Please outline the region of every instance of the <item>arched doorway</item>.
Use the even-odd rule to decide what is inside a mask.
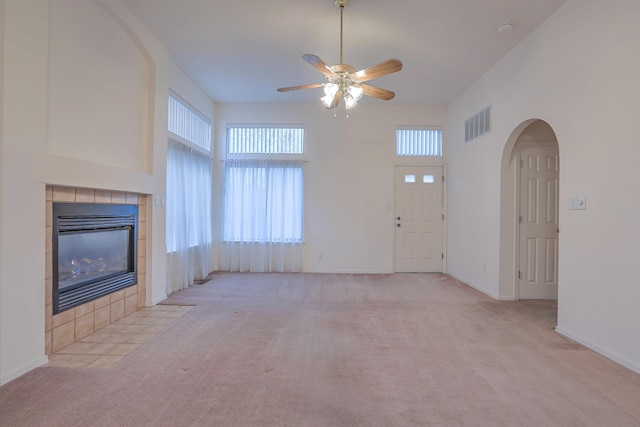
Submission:
[[[548,123],[537,118],[522,123],[511,133],[503,152],[501,178],[501,210],[500,291],[500,299],[508,300],[531,299],[557,299],[558,275],[558,202],[559,156],[557,139],[555,133]]]

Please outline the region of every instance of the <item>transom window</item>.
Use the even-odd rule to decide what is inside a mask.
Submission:
[[[396,156],[420,156],[443,157],[442,138],[442,130],[438,129],[422,127],[409,127],[399,126],[396,130]]]
[[[304,154],[304,128],[300,125],[229,125],[227,128],[227,154],[263,155],[264,154],[285,154],[300,155]]]

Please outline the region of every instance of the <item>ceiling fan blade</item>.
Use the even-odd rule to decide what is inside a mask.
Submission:
[[[326,76],[335,76],[336,74],[327,64],[318,57],[314,55],[310,54],[303,55],[303,59],[307,62]]]
[[[335,95],[334,99],[331,105],[330,105],[325,108],[330,109],[337,107],[338,106],[343,95],[343,91],[338,91]]]
[[[384,100],[390,100],[395,97],[395,93],[391,91],[373,86],[368,85],[364,84],[359,85],[363,89],[364,95],[373,97]]]
[[[315,84],[311,84],[295,86],[280,88],[277,89],[278,92],[285,92],[299,90],[316,88],[324,86],[324,83],[317,83]]]
[[[358,71],[354,74],[355,78],[360,82],[364,82],[384,76],[402,70],[402,62],[396,59],[390,59],[381,63],[365,69]]]

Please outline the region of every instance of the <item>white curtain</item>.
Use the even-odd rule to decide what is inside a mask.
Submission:
[[[226,162],[223,234],[223,239],[220,256],[222,270],[233,271],[266,272],[296,272],[302,270],[303,218],[303,170],[301,162],[289,161],[257,161],[231,160]]]
[[[212,163],[210,157],[178,142],[170,140],[167,155],[167,192],[166,196],[167,250],[167,293],[188,287],[196,280],[204,279],[213,269],[211,218]]]

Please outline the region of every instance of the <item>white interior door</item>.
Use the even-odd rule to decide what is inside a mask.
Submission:
[[[557,147],[521,147],[520,153],[519,242],[518,299],[557,299],[558,291],[558,196],[559,162],[558,148]]]
[[[441,167],[423,167],[397,166],[395,177],[396,185],[395,228],[395,272],[442,272],[443,267],[442,234],[443,227],[442,204],[443,173]]]

